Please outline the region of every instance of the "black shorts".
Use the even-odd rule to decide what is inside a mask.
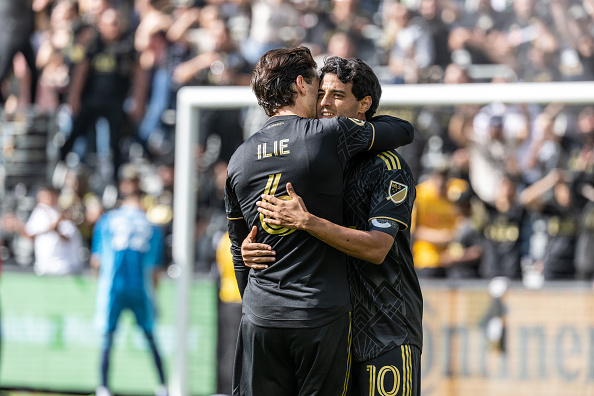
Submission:
[[[418,347],[409,345],[402,345],[387,352],[374,359],[361,362],[353,362],[352,382],[353,380],[352,395],[355,396],[383,395],[398,396],[420,396],[421,384],[421,352]],[[369,389],[373,386],[374,390]]]
[[[256,326],[243,316],[241,322],[236,351],[233,380],[233,396],[299,396],[303,395],[314,396],[349,396],[349,385],[351,366],[351,315],[349,311],[332,322],[318,328],[269,328]]]

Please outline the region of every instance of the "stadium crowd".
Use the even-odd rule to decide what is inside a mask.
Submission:
[[[446,84],[581,81],[594,80],[594,0],[133,0],[10,0],[0,7],[0,30],[3,34],[0,57],[2,116],[2,166],[8,169],[15,151],[18,127],[43,120],[48,144],[34,178],[5,177],[1,207],[4,261],[16,268],[31,268],[32,245],[21,231],[35,204],[35,189],[42,180],[61,190],[56,204],[63,216],[76,224],[82,236],[81,260],[87,263],[93,226],[102,212],[117,205],[117,180],[137,179],[145,193],[142,201],[151,222],[162,225],[168,236],[165,243],[171,248],[176,94],[180,87],[204,85],[248,86],[255,62],[269,49],[284,46],[307,45],[322,66],[325,55],[360,58],[372,66],[383,84]],[[416,129],[415,142],[399,150],[410,165],[418,182],[413,227],[415,264],[421,277],[489,279],[498,275],[516,279],[536,275],[546,279],[592,279],[594,272],[594,106],[491,103],[485,106],[473,105],[384,109],[412,122]],[[234,110],[202,110],[197,162],[196,272],[217,273],[216,250],[226,229],[223,195],[227,161],[242,141],[262,125],[266,117],[257,107]],[[27,32],[10,31],[28,20],[32,21]],[[35,57],[31,60],[22,38],[27,36]]]

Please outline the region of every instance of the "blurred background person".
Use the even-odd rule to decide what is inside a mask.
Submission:
[[[480,278],[478,270],[483,254],[483,225],[481,220],[475,210],[473,210],[473,200],[476,200],[471,190],[467,189],[465,192],[451,194],[450,199],[455,205],[460,216],[452,240],[440,257],[442,263],[445,268],[448,279],[476,279]]]
[[[102,137],[108,139],[112,164],[111,176],[114,181],[118,180],[120,167],[124,161],[121,145],[127,113],[138,119],[142,113],[146,95],[147,81],[147,74],[140,69],[137,63],[132,40],[125,36],[118,11],[114,9],[107,9],[100,15],[98,25],[99,36],[87,50],[85,57],[74,68],[68,96],[68,101],[73,114],[72,130],[60,149],[60,160],[66,163],[66,157],[72,150],[77,137],[86,135],[101,116],[108,121],[109,136]],[[128,97],[132,98],[127,109],[123,105]]]
[[[106,213],[99,220],[94,229],[91,261],[92,267],[99,271],[96,306],[96,322],[104,337],[102,349],[100,369],[100,385],[97,389],[96,396],[110,396],[109,373],[113,341],[120,315],[125,310],[130,310],[134,313],[138,325],[144,333],[157,370],[159,385],[155,392],[155,396],[167,396],[167,391],[163,363],[154,336],[157,308],[154,300],[160,272],[163,265],[163,252],[164,242],[161,230],[149,222],[141,206],[141,193],[135,180],[126,179],[120,182],[119,189],[122,200],[121,206]]]
[[[35,102],[37,89],[38,73],[35,63],[35,53],[30,41],[32,35],[34,31],[34,14],[31,0],[5,0],[0,3],[0,103],[3,109],[8,95],[4,93],[3,84],[13,67],[13,62],[18,52],[24,57],[16,60],[20,63],[15,66],[21,70],[15,70],[21,84],[21,88],[16,95],[19,99],[19,104],[25,107]],[[23,61],[26,61],[26,68],[23,68]],[[15,103],[13,110],[17,109]]]
[[[502,178],[506,174],[519,177],[521,172],[520,162],[527,148],[527,142],[530,135],[530,118],[525,107],[517,105],[511,105],[500,103],[492,103],[482,107],[473,119],[472,132],[467,142],[467,147],[469,158],[469,177],[473,189],[482,200],[489,203],[493,203]]]
[[[501,276],[515,280],[522,279],[522,260],[528,253],[528,249],[530,230],[530,224],[525,208],[518,199],[518,180],[512,176],[504,175],[496,189],[497,193],[493,203],[481,202],[479,215],[483,226],[483,254],[480,261],[479,274],[483,279],[490,279]]]
[[[412,249],[415,266],[419,278],[446,278],[446,269],[441,257],[453,239],[456,228],[460,219],[458,211],[454,203],[448,198],[453,194],[461,194],[469,188],[468,183],[462,179],[450,178],[448,174],[449,170],[446,163],[436,165],[427,178],[417,185],[417,196],[413,210],[412,233],[413,244]]]
[[[217,244],[216,251],[216,259],[219,289],[218,297],[218,319],[217,358],[218,362],[217,373],[217,392],[224,395],[232,395],[232,379],[235,349],[236,342],[242,314],[241,298],[235,277],[235,275],[230,248],[231,244],[228,233],[226,231],[220,238]]]
[[[587,106],[579,112],[577,123],[578,140],[581,144],[574,148],[570,156],[569,167],[575,178],[573,186],[576,196],[576,206],[583,208],[580,218],[580,224],[577,241],[575,262],[577,279],[592,280],[594,276],[594,241],[594,107]]]
[[[43,185],[38,188],[36,196],[37,203],[25,225],[17,225],[25,237],[33,239],[34,247],[34,270],[37,275],[63,275],[80,273],[83,269],[82,252],[82,239],[79,231],[76,226],[58,206],[59,190],[50,185]]]
[[[403,83],[412,84],[422,82],[423,73],[434,63],[435,57],[435,49],[433,39],[427,25],[422,19],[413,15],[411,10],[403,3],[396,2],[391,5],[389,12],[390,18],[395,27],[393,35],[392,42],[389,46],[389,56],[388,65],[393,76],[392,83]]]
[[[539,256],[535,258],[533,262],[544,276],[544,280],[552,280],[575,279],[575,256],[578,226],[582,208],[575,205],[574,194],[570,187],[569,175],[561,169],[554,169],[541,179],[526,187],[520,194],[519,199],[521,204],[526,206],[536,218],[532,224],[538,223],[543,230],[546,239]]]
[[[300,14],[292,2],[285,0],[255,0],[251,2],[251,21],[249,34],[241,44],[241,50],[243,55],[252,67],[255,66],[261,56],[269,50],[280,47],[291,46],[297,44],[297,29]]]

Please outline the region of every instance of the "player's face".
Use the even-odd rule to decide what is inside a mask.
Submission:
[[[326,74],[320,84],[318,92],[318,118],[331,118],[337,116],[356,118],[363,120],[365,119],[365,113],[362,109],[360,101],[357,100],[352,92],[352,83],[342,83],[335,74]]]
[[[308,92],[307,95],[307,118],[317,118],[317,96],[316,92],[319,92],[319,88],[320,84],[319,78],[317,76],[312,79],[312,84],[306,84]]]

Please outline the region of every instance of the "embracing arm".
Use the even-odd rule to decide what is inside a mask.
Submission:
[[[247,287],[249,272],[250,268],[244,265],[241,255],[241,245],[243,240],[248,236],[249,230],[243,218],[241,219],[228,219],[228,229],[231,242],[231,250],[237,284],[242,298],[246,287]]]
[[[414,127],[410,122],[396,117],[383,115],[373,117],[370,121],[374,128],[375,132],[374,142],[370,148],[371,151],[378,152],[397,148],[412,143],[414,138]]]
[[[384,260],[394,242],[394,238],[389,234],[379,231],[361,231],[338,225],[309,213],[302,200],[293,189],[290,182],[286,186],[288,194],[293,200],[282,200],[273,196],[263,195],[263,201],[257,202],[259,212],[267,216],[264,221],[268,223],[296,229],[304,230],[329,245],[351,256],[376,264],[381,264]]]

